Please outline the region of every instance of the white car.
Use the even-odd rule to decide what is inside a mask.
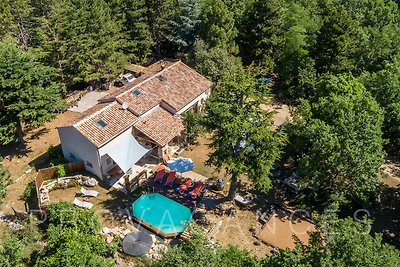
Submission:
[[[135,80],[136,78],[132,75],[134,74],[128,73],[126,74],[124,74],[122,79],[126,82],[124,83],[129,83]]]
[[[114,82],[114,86],[120,87],[135,80],[136,79],[133,74],[129,73],[128,73],[126,74],[125,74],[121,77],[117,78]]]

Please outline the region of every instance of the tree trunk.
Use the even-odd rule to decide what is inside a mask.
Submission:
[[[236,196],[235,195],[237,189],[237,185],[238,173],[236,172],[235,171],[232,175],[230,183],[230,186],[228,196],[228,200],[234,200],[232,199]]]
[[[24,142],[23,136],[23,133],[22,126],[20,121],[18,121],[17,126],[17,132],[19,140],[19,141],[22,145],[26,144]]]

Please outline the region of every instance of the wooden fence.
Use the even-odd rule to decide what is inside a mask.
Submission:
[[[58,166],[53,166],[55,167],[52,167],[41,169],[37,172],[35,179],[35,183],[36,191],[38,198],[40,197],[40,189],[44,181],[53,179],[57,178],[58,174]],[[78,161],[80,162],[76,162],[63,165],[65,169],[65,170],[68,174],[85,170],[85,165],[83,161]],[[38,199],[39,206],[40,208],[40,199]]]

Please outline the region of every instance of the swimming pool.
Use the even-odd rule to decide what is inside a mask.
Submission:
[[[156,193],[154,194],[145,194],[138,198],[132,205],[133,215],[138,222],[154,231],[158,234],[165,237],[173,237],[182,232],[186,229],[188,224],[192,219],[191,213],[190,209],[160,194]]]

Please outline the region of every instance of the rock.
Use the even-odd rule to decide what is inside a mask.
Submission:
[[[106,237],[106,243],[109,244],[113,241],[114,238],[112,238],[114,237],[109,234],[107,234]]]
[[[252,243],[256,246],[260,246],[261,244],[262,243],[258,240],[257,240]]]
[[[32,172],[32,169],[29,169],[25,171],[25,174],[28,174]]]
[[[107,227],[105,227],[102,229],[102,233],[104,234],[108,234],[111,233],[111,229]]]

